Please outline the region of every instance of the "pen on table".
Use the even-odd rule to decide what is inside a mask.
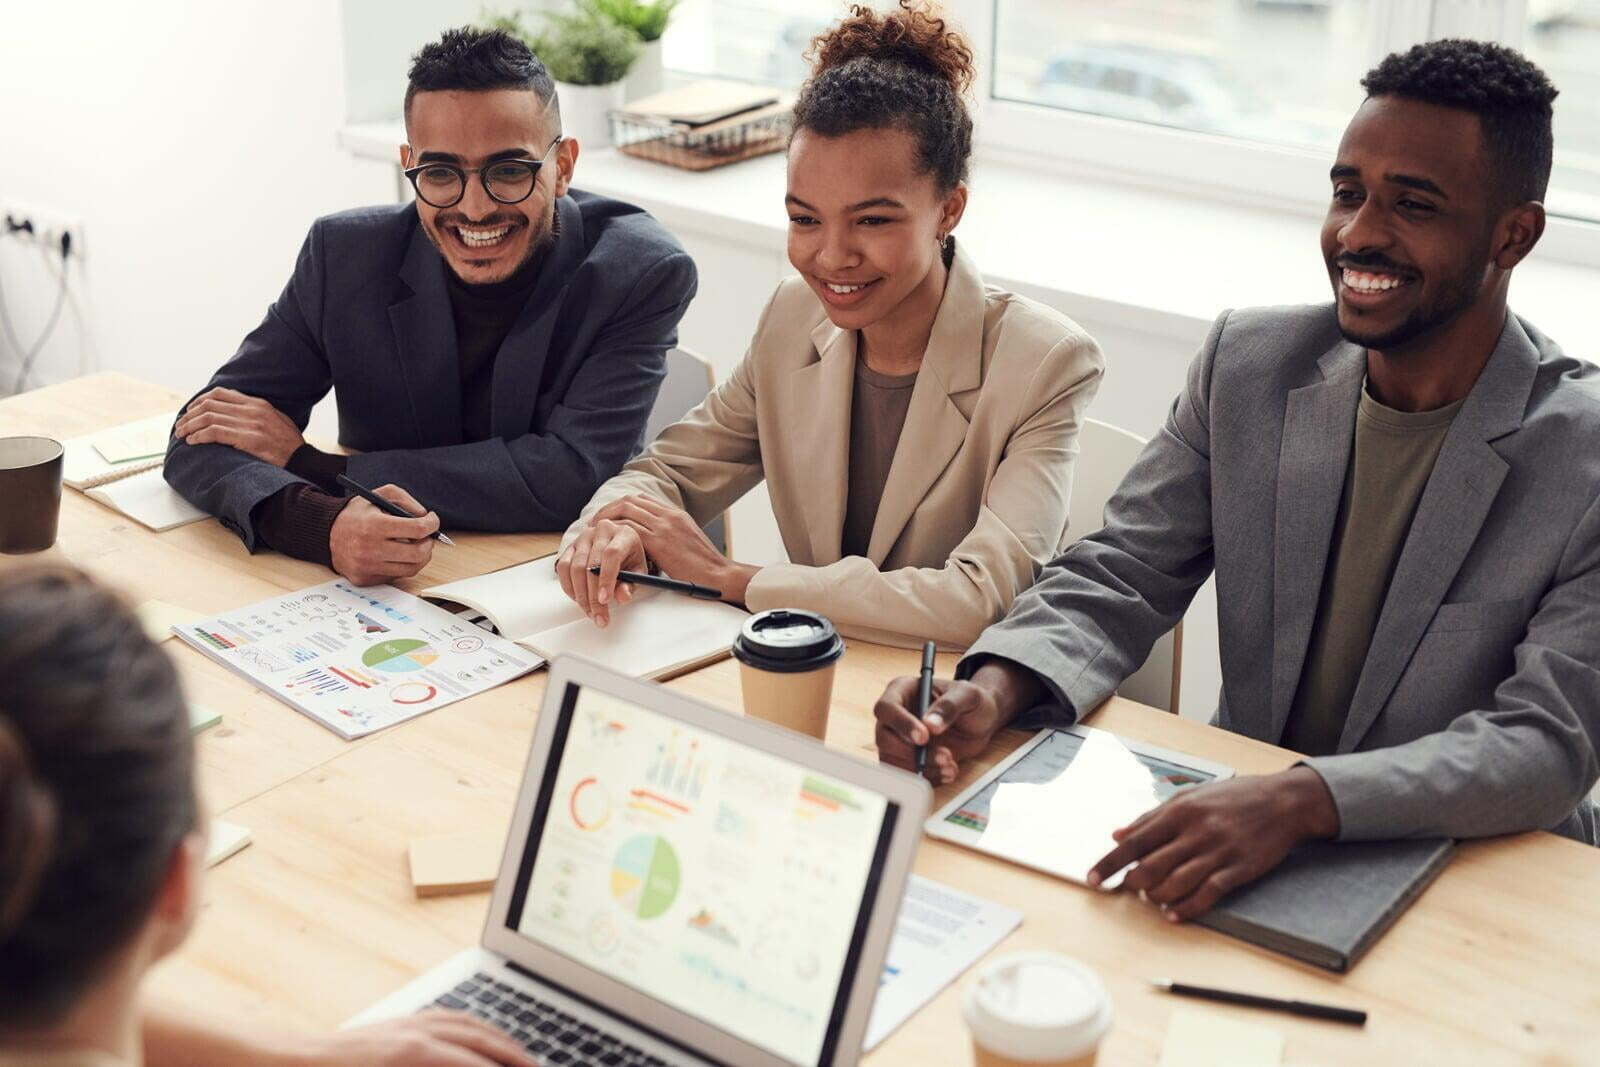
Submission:
[[[922,651],[922,661],[919,679],[918,700],[916,713],[919,721],[925,719],[932,697],[932,687],[937,647],[935,642],[930,640],[924,643]],[[915,764],[916,772],[920,775],[925,772],[927,745],[917,745]]]
[[[684,581],[642,573],[627,571],[619,571],[616,580],[620,582],[662,589],[702,599],[717,600],[722,599],[722,591]],[[590,574],[598,575],[602,572],[600,566],[592,566],[588,568]]]
[[[404,509],[344,475],[340,474],[336,477],[339,483],[389,515],[404,518],[419,518]],[[454,542],[440,530],[430,535],[442,543],[453,546]]]
[[[1352,1024],[1360,1026],[1365,1024],[1368,1015],[1365,1011],[1318,1004],[1296,1000],[1288,1000],[1186,984],[1167,979],[1151,981],[1155,987],[1177,995],[1279,1011],[1291,1014]]]

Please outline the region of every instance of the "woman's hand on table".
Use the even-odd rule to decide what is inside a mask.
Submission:
[[[617,574],[623,570],[639,572],[648,569],[649,560],[639,533],[633,526],[603,517],[602,511],[557,558],[555,570],[564,592],[599,626],[604,627],[609,623],[612,604],[626,604],[633,596],[632,586],[616,581]],[[591,573],[590,567],[600,567],[599,574]]]
[[[721,590],[723,601],[743,605],[748,586],[760,568],[731,561],[719,551],[702,529],[685,510],[642,495],[634,495],[611,502],[596,513],[594,523],[609,522],[630,528],[638,538],[645,556],[665,574],[675,579]]]

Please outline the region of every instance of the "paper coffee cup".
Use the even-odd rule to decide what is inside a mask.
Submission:
[[[835,665],[843,652],[843,641],[829,620],[816,613],[794,609],[775,609],[755,614],[745,622],[731,652],[740,663],[741,685],[746,714],[821,739],[825,736]]]
[[[981,969],[965,993],[963,1011],[973,1042],[975,1067],[1089,1067],[1095,1063],[1100,1043],[1111,1024],[1112,1010],[1109,995],[1096,973],[1083,963],[1057,953],[1039,952],[1008,955]]]

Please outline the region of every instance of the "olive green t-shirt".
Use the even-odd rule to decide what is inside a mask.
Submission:
[[[871,370],[863,359],[857,359],[851,409],[847,503],[841,541],[842,556],[866,556],[874,523],[888,475],[907,414],[917,374],[890,376]]]
[[[1393,573],[1419,502],[1452,421],[1464,400],[1432,411],[1409,413],[1387,408],[1363,390],[1357,410],[1353,448],[1305,664],[1280,744],[1308,756],[1335,753]]]

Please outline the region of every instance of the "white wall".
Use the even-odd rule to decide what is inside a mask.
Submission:
[[[393,170],[339,150],[334,137],[345,116],[340,7],[325,0],[230,0],[225,4],[156,0],[133,3],[53,4],[34,1],[7,5],[0,62],[0,201],[21,200],[84,220],[85,256],[73,280],[76,308],[45,351],[32,385],[78,374],[80,359],[91,369],[121,370],[180,389],[197,388],[260,319],[287,279],[299,246],[316,215],[394,198]],[[24,343],[37,334],[56,290],[36,250],[0,239],[0,282]],[[0,346],[0,392],[9,391],[15,373],[12,353]]]

